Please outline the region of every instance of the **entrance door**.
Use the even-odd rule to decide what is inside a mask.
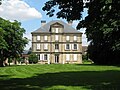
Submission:
[[[55,63],[59,63],[59,54],[55,54]]]

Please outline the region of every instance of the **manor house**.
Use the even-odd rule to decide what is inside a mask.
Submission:
[[[43,63],[43,64],[47,63],[48,64],[55,63],[60,64],[71,63],[75,63],[79,64],[82,63],[82,33],[78,31],[72,27],[72,21],[70,21],[67,23],[64,22],[59,20],[56,20],[46,23],[46,21],[41,21],[41,27],[35,31],[31,33],[32,35],[32,52],[36,53],[36,54],[38,57],[39,63]]]

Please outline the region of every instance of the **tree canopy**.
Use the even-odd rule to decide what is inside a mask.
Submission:
[[[51,18],[53,16],[56,8],[57,6],[59,10],[56,15],[57,15],[57,18],[63,18],[68,20],[66,21],[75,20],[80,20],[82,16],[81,12],[83,11],[83,1],[81,0],[48,0],[50,1],[46,2],[44,7],[43,8],[44,11],[47,11],[47,16],[48,14]]]
[[[28,42],[28,39],[24,37],[23,36],[24,32],[25,34],[25,29],[23,28],[21,28],[21,23],[17,21],[11,22],[7,20],[5,20],[1,18],[0,19],[0,66],[3,66],[3,61],[10,57],[13,58],[19,57],[23,51],[24,49],[24,48]]]
[[[55,6],[59,6],[57,7],[61,10],[56,14],[58,18],[64,18],[68,20],[68,21],[71,20],[80,20],[78,25],[77,28],[78,29],[85,27],[86,29],[86,33],[88,40],[89,42],[90,40],[90,44],[88,48],[88,52],[89,58],[93,60],[95,64],[120,64],[120,59],[119,61],[120,55],[120,6],[120,1],[118,0],[90,0],[90,3],[87,3],[84,7],[83,3],[83,0],[48,0],[50,1],[46,2],[44,8],[43,6],[43,10],[49,12],[46,14],[52,17],[55,11]],[[88,16],[84,19],[86,20],[81,20],[81,13],[83,12],[83,8],[88,8]]]

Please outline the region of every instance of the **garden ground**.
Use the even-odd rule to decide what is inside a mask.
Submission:
[[[59,64],[53,64],[49,65],[45,64],[46,65],[28,65],[16,66],[4,67],[0,68],[0,89],[3,90],[119,90],[120,86],[120,67],[118,66],[101,66],[89,64],[82,65],[74,64],[63,64],[65,65]]]

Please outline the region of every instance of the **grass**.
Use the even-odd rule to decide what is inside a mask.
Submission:
[[[68,64],[63,65],[61,64],[54,64],[50,65],[25,65],[19,66],[1,67],[0,70],[0,90],[119,90],[120,88],[120,67],[114,66],[101,66],[88,64],[84,65]]]

